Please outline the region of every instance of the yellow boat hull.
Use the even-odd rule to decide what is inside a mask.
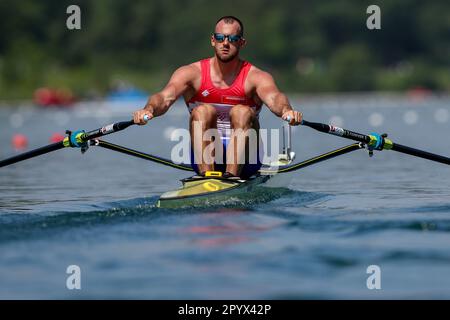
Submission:
[[[246,180],[231,180],[219,178],[211,178],[189,179],[183,180],[183,186],[176,190],[167,192],[161,195],[156,206],[162,208],[200,207],[216,206],[221,205],[226,206],[231,204],[240,203],[244,200],[255,202],[264,198],[264,195],[267,199],[267,193],[261,192],[269,180],[276,176],[270,175],[259,175]]]

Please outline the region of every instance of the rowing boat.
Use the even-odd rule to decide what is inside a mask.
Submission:
[[[291,127],[283,127],[283,148],[276,161],[262,167],[257,174],[245,180],[244,179],[234,180],[222,178],[222,172],[206,172],[205,176],[194,176],[181,180],[182,186],[178,189],[166,192],[161,195],[158,200],[156,206],[162,208],[200,207],[245,205],[268,202],[275,199],[285,193],[293,176],[285,173],[301,169],[311,165],[347,153],[364,148],[364,144],[360,143],[351,144],[342,148],[336,149],[307,160],[294,164],[295,154],[292,149]]]
[[[167,192],[162,194],[157,202],[156,206],[162,208],[197,207],[208,207],[216,205],[225,205],[239,201],[244,199],[248,199],[257,194],[257,186],[264,183],[270,179],[270,176],[257,175],[245,180],[232,180],[225,178],[215,177],[217,178],[205,177],[198,178],[194,177],[181,180],[183,186],[176,190]]]
[[[303,120],[302,125],[306,126],[321,132],[352,140],[357,142],[297,163],[292,163],[296,154],[291,151],[290,126],[288,132],[288,147],[283,147],[283,151],[275,162],[266,167],[262,167],[257,174],[246,180],[241,179],[235,180],[222,177],[220,172],[212,172],[203,177],[195,176],[181,180],[182,185],[179,189],[162,193],[155,206],[162,208],[192,207],[214,205],[225,205],[233,200],[248,199],[255,204],[255,199],[270,200],[275,197],[264,197],[270,194],[267,190],[276,190],[282,186],[286,190],[292,175],[286,174],[356,150],[367,148],[371,157],[374,150],[390,150],[433,161],[448,165],[450,165],[450,158],[440,155],[398,144],[387,138],[386,134],[381,135],[374,133],[367,135],[334,126]],[[0,161],[0,167],[4,167],[18,162],[69,147],[81,148],[82,153],[86,152],[90,146],[97,146],[181,170],[193,172],[192,167],[188,164],[175,163],[168,159],[135,150],[98,139],[100,137],[124,130],[135,123],[131,120],[111,124],[98,129],[87,132],[81,130],[74,132],[67,131],[68,136],[62,141],[29,151]],[[283,146],[284,142],[284,129],[283,131]]]
[[[197,207],[207,207],[220,205],[222,206],[240,204],[244,202],[260,202],[263,200],[256,198],[264,196],[265,188],[271,188],[276,189],[280,181],[274,186],[271,182],[275,180],[280,180],[278,174],[266,175],[259,173],[247,179],[240,179],[234,180],[217,176],[210,176],[211,173],[217,174],[222,172],[208,171],[204,177],[195,176],[181,180],[183,186],[176,190],[163,193],[157,202],[156,206],[162,208]],[[283,175],[283,185],[287,187],[289,175]],[[273,199],[273,197],[265,197],[265,199]]]
[[[295,157],[295,152],[292,151],[291,141],[291,131],[290,127],[283,127],[283,151],[278,156],[277,160],[264,167],[256,174],[247,179],[231,179],[222,177],[222,172],[214,171],[207,171],[204,176],[194,176],[187,178],[181,180],[182,185],[179,189],[163,193],[158,200],[156,206],[162,208],[199,207],[221,206],[239,204],[245,201],[249,201],[254,202],[257,197],[261,198],[264,192],[262,186],[265,188],[269,187],[274,188],[281,185],[285,187],[289,184],[288,175],[284,175],[282,185],[279,180],[278,171],[270,170],[272,168],[283,168],[291,164]],[[286,145],[285,132],[287,132],[287,148]],[[272,183],[278,179],[278,184]]]

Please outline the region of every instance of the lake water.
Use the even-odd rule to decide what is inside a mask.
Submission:
[[[364,149],[289,174],[291,179],[288,190],[272,201],[265,203],[249,203],[223,208],[165,210],[154,207],[159,195],[180,185],[178,180],[191,174],[97,147],[91,147],[83,156],[78,149],[61,150],[0,169],[0,299],[105,299],[110,298],[143,299],[395,299],[450,299],[450,167],[390,151],[377,152],[371,159]],[[358,132],[387,132],[394,142],[440,154],[450,156],[450,97],[417,98],[380,95],[292,97],[309,121],[330,122]],[[17,154],[10,145],[12,136],[19,133],[28,136],[30,149],[48,144],[51,134],[69,129],[95,129],[111,122],[127,120],[141,104],[118,105],[99,103],[79,104],[69,110],[36,108],[25,105],[0,107],[0,159]],[[170,141],[170,132],[176,128],[187,128],[188,113],[184,105],[176,103],[165,117],[154,119],[146,126],[134,126],[103,139],[167,158],[175,142]],[[323,134],[306,127],[296,127],[293,131],[293,144],[299,161],[351,143],[341,138]],[[68,290],[66,285],[68,265],[78,265],[81,271],[81,290]],[[382,289],[369,290],[367,268],[372,265],[379,266]],[[262,127],[279,128],[283,123],[265,109],[261,116]]]

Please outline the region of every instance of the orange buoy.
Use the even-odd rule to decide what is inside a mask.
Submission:
[[[56,143],[61,141],[64,140],[65,136],[59,133],[56,132],[52,134],[49,140],[52,143]]]
[[[11,142],[14,149],[17,151],[23,150],[27,148],[28,144],[28,139],[25,135],[21,134],[15,134],[12,138]]]

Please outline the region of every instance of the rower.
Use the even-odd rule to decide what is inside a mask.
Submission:
[[[148,119],[163,115],[178,98],[182,95],[190,113],[191,153],[192,167],[199,175],[203,175],[208,171],[224,171],[224,177],[240,177],[244,179],[253,175],[261,168],[258,131],[259,131],[259,115],[263,103],[277,116],[289,121],[289,125],[299,125],[302,121],[302,113],[293,109],[286,95],[279,90],[271,74],[260,69],[239,57],[240,50],[246,45],[247,41],[244,37],[244,27],[241,21],[232,15],[219,18],[210,39],[215,56],[180,67],[176,70],[163,90],[151,96],[143,109],[133,113],[134,123],[141,125],[146,124]],[[212,131],[218,133],[214,136],[220,139],[204,139],[206,133]],[[212,149],[207,147],[214,143],[214,152],[204,152]],[[253,130],[257,139],[251,139]],[[256,161],[249,161],[256,158]]]

